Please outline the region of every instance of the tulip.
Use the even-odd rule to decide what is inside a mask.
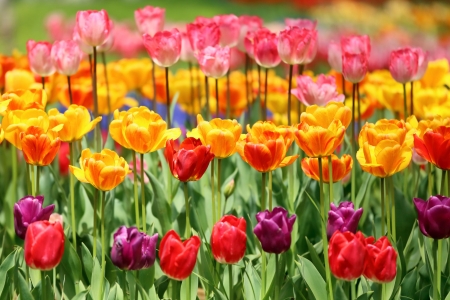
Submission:
[[[69,143],[67,143],[63,142],[65,143],[61,143],[59,154],[58,159],[59,157],[59,171],[62,176],[67,176],[69,173],[70,158],[69,160],[70,150]]]
[[[332,178],[333,182],[339,182],[351,172],[353,163],[352,156],[345,154],[339,159],[336,155],[332,154]],[[307,176],[317,181],[319,181],[320,178],[318,162],[318,158],[304,158],[301,163],[302,170]],[[330,183],[329,172],[329,157],[322,157],[322,173],[323,177],[322,179],[324,183]]]
[[[253,50],[256,63],[261,66],[267,68],[272,68],[277,66],[281,61],[281,59],[279,55],[277,46],[278,42],[277,35],[266,30],[259,29],[255,34],[253,45]]]
[[[208,46],[197,53],[198,62],[202,71],[206,76],[218,79],[218,78],[222,77],[229,71],[230,65],[230,48],[228,47],[221,48],[220,46]]]
[[[450,143],[449,145],[450,135],[450,126],[440,126],[433,130],[429,130],[424,133],[422,138],[415,134],[414,137],[414,147],[418,154],[424,158],[424,159],[433,164],[437,167],[444,170],[450,170],[450,158],[448,154],[450,149]]]
[[[353,203],[349,201],[345,201],[340,203],[337,208],[332,202],[330,205],[330,210],[328,213],[327,232],[327,236],[329,240],[336,231],[345,232],[350,231],[348,232],[356,233],[359,221],[361,217],[363,212],[363,208],[359,208],[355,212]]]
[[[332,42],[329,43],[328,50],[328,62],[332,69],[338,72],[338,73],[342,73],[342,56],[341,45],[332,41]]]
[[[392,76],[397,82],[404,84],[408,82],[412,81],[418,70],[418,54],[410,48],[406,46],[406,48],[399,49],[391,52],[389,65],[389,69]]]
[[[4,131],[2,127],[1,128],[1,123],[0,125],[0,144],[3,142],[4,138]]]
[[[425,236],[435,239],[444,239],[450,237],[450,220],[448,217],[450,214],[450,198],[440,195],[435,195],[437,196],[432,196],[426,201],[419,198],[414,198],[414,204],[418,215],[418,219],[419,227],[421,231]]]
[[[54,42],[52,47],[51,54],[51,60],[58,73],[68,76],[74,75],[78,70],[83,54],[76,41],[72,40],[62,40]]]
[[[53,269],[59,264],[63,256],[65,239],[63,228],[60,222],[51,223],[48,221],[37,221],[29,225],[26,233],[24,245],[24,255],[26,264],[33,269],[38,269],[44,271]]]
[[[270,212],[267,210],[256,213],[256,218],[258,222],[253,231],[261,243],[262,248],[265,252],[270,253],[280,254],[287,251],[291,245],[291,233],[293,229],[293,225],[297,219],[295,214],[288,218],[288,211],[281,207],[276,207]]]
[[[346,36],[341,38],[341,45],[342,53],[359,54],[365,54],[366,58],[370,57],[371,49],[371,45],[369,36],[365,35],[360,36],[356,35],[352,35],[350,36]]]
[[[336,278],[349,281],[359,278],[363,273],[367,254],[366,245],[366,240],[361,232],[353,233],[348,231],[346,232],[336,231],[330,239],[328,251],[329,262],[331,271]]]
[[[182,32],[181,35],[181,46],[180,59],[183,61],[192,63],[197,61],[196,60],[196,59],[192,48],[190,43],[188,35],[186,32]]]
[[[367,72],[368,68],[368,59],[367,55],[363,53],[361,54],[354,54],[343,52],[342,57],[342,72],[346,80],[352,83],[357,83],[361,82],[364,78]]]
[[[195,53],[200,51],[205,48],[209,46],[215,46],[219,44],[220,38],[220,30],[217,24],[213,23],[192,23],[187,25],[187,32],[191,46],[194,52]]]
[[[111,73],[111,77],[115,77],[119,79],[125,83],[127,91],[132,91],[137,90],[139,91],[152,80],[151,76],[152,68],[152,61],[148,58],[131,58],[129,59],[121,59],[117,61],[108,64],[108,71]],[[142,37],[140,37],[140,43],[142,43]]]
[[[152,236],[146,234],[138,231],[137,227],[132,227],[128,228],[122,225],[114,234],[114,240],[111,252],[111,260],[114,265],[123,270],[137,270],[149,268],[154,264],[156,257],[156,246],[158,239],[158,235],[157,233]]]
[[[179,236],[173,229],[166,233],[166,234],[161,241],[159,250],[160,264],[161,269],[169,278],[181,281],[187,278],[192,272],[195,266],[197,256],[201,241],[197,236],[193,236],[182,243]]]
[[[409,147],[413,147],[413,140],[412,133],[413,131],[409,129],[407,124],[406,124],[401,120],[394,120],[380,119],[375,124],[371,123],[366,123],[361,130],[359,137],[359,144],[362,149],[365,142],[368,142],[370,146],[375,146],[379,143],[384,140],[393,140],[400,144],[405,144]]]
[[[427,164],[427,160],[418,154],[415,148],[413,148],[412,151],[412,160],[416,165],[423,166]]]
[[[99,46],[106,42],[112,30],[112,25],[109,18],[108,13],[104,10],[97,11],[93,10],[89,10],[85,11],[78,11],[76,15],[76,21],[75,30],[79,36],[80,40],[81,41],[91,47]]]
[[[38,109],[42,111],[45,109],[47,102],[47,93],[42,89],[29,89],[23,90],[16,90],[3,94],[0,103],[0,115],[7,117],[8,113],[12,111],[20,110],[25,111],[29,109]]]
[[[210,151],[211,146],[204,146],[199,139],[191,138],[186,138],[180,145],[178,149],[176,149],[174,140],[167,140],[164,155],[169,165],[172,175],[179,180],[183,182],[199,180],[203,175],[208,167],[210,162],[214,159],[214,155]]]
[[[302,19],[298,18],[298,19],[289,18],[285,18],[285,22],[286,26],[293,27],[297,27],[301,29],[303,28],[310,29],[315,29],[317,25],[317,21],[316,20]]]
[[[238,43],[237,46],[240,51],[245,52],[247,47],[244,46],[244,40],[247,35],[248,32],[256,31],[257,29],[262,28],[263,24],[263,20],[260,17],[256,16],[250,16],[244,15],[239,17],[240,28],[239,33]]]
[[[62,124],[63,125],[62,129],[58,133],[58,137],[64,142],[73,142],[82,139],[88,132],[92,131],[95,127],[102,119],[102,117],[98,117],[91,121],[91,116],[88,110],[83,106],[79,106],[74,104],[69,106],[67,110],[63,113],[61,113],[56,109],[52,109],[48,111],[50,127],[51,128]]]
[[[411,48],[413,52],[415,52],[417,54],[418,60],[418,68],[416,73],[413,77],[412,80],[414,81],[422,79],[422,78],[427,70],[428,64],[428,53],[424,51],[420,48]]]
[[[46,207],[43,207],[44,197],[40,196],[32,197],[34,196],[26,196],[14,204],[14,226],[16,235],[22,239],[25,239],[27,229],[32,222],[43,221],[48,221],[55,208],[54,203]]]
[[[397,269],[396,261],[397,259],[397,253],[395,249],[394,249],[386,236],[382,236],[381,238],[374,243],[374,238],[370,237],[366,239],[366,249],[367,253],[366,257],[364,270],[363,275],[368,279],[375,282],[380,283],[387,283],[392,281],[396,277]]]
[[[84,149],[81,154],[80,161],[80,168],[70,165],[70,171],[79,181],[93,185],[97,189],[103,191],[108,191],[113,189],[123,181],[125,177],[129,172],[129,167],[127,162],[115,152],[108,149],[104,149],[99,153],[91,153],[90,149]]]
[[[220,32],[220,45],[224,47],[226,46],[230,47],[235,47],[238,43],[240,28],[239,18],[235,15],[231,14],[229,15],[220,15],[213,17],[213,21],[219,26]]]
[[[244,38],[243,44],[245,48],[245,51],[250,58],[254,59],[254,44],[255,38],[257,34],[270,34],[270,32],[268,29],[264,28],[259,28],[258,30],[250,31],[249,30]]]
[[[167,31],[157,32],[153,37],[148,34],[143,34],[143,43],[147,51],[153,60],[158,66],[163,67],[169,67],[176,63],[179,60],[181,51],[181,35],[177,29],[172,29],[171,31]]]
[[[311,46],[315,47],[316,43],[317,35],[317,31],[305,28],[293,27],[289,27],[289,28],[280,32],[278,38],[278,42],[277,47],[279,55],[282,61],[286,63],[291,65],[302,64],[306,64],[308,59],[308,55],[310,51]]]
[[[210,241],[212,254],[217,262],[224,264],[234,264],[240,261],[244,256],[246,249],[246,243],[247,239],[246,232],[246,222],[244,218],[238,218],[232,215],[224,215],[214,226],[211,235],[211,239]]]
[[[52,44],[48,42],[37,42],[33,40],[28,40],[27,45],[28,60],[31,68],[32,72],[42,77],[46,77],[52,75],[55,71],[55,67],[54,67],[50,58],[51,56]]]
[[[320,73],[315,83],[309,76],[301,75],[297,77],[297,88],[292,90],[292,94],[298,98],[305,106],[310,106],[315,104],[319,106],[325,106],[329,101],[342,102],[345,100],[345,96],[338,93],[334,76],[327,76]]]
[[[6,92],[10,92],[20,90],[27,90],[36,83],[34,75],[31,71],[27,70],[19,69],[14,69],[7,72],[6,71],[5,78],[5,90]]]
[[[59,150],[61,141],[58,137],[56,137],[51,131],[47,134],[41,127],[30,126],[25,131],[20,133],[21,144],[24,157],[25,161],[29,164],[39,166],[46,166],[50,164],[54,159]]]
[[[141,35],[146,34],[153,36],[158,32],[162,31],[164,27],[165,17],[165,9],[163,8],[148,6],[140,9],[135,10],[134,14],[135,18],[136,24]]]

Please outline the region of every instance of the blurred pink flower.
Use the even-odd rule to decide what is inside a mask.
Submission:
[[[263,29],[264,30],[259,30],[255,33],[254,42],[254,56],[257,63],[259,65],[266,68],[272,68],[277,66],[281,61],[279,56],[277,47],[278,39],[276,34]]]
[[[197,53],[197,58],[200,68],[205,75],[209,77],[215,78],[219,78],[225,75],[228,71],[230,67],[230,47],[209,46]]]
[[[418,70],[418,54],[409,47],[398,49],[391,52],[389,65],[389,69],[392,76],[396,81],[403,84],[412,81]]]
[[[317,21],[315,20],[306,19],[296,18],[298,19],[290,18],[286,18],[285,21],[286,26],[291,27],[297,27],[301,29],[301,28],[305,28],[311,30],[316,29]]]
[[[125,24],[118,24],[114,29],[113,35],[120,38],[115,38],[112,47],[112,51],[117,53],[126,58],[132,58],[138,56],[139,53],[144,50],[144,48],[142,40],[142,36],[137,32],[132,30]]]
[[[316,105],[321,106],[325,106],[328,102],[332,101],[343,102],[345,98],[344,95],[338,93],[334,76],[327,76],[321,73],[317,78],[316,82],[313,81],[311,77],[303,75],[297,76],[296,80],[297,82],[297,87],[294,89],[292,89],[292,94],[298,98],[301,102],[307,106]]]
[[[244,53],[237,49],[237,47],[232,47],[230,50],[230,70],[236,70],[242,67],[245,63],[245,53]]]
[[[244,42],[245,51],[249,56],[252,59],[254,59],[254,40],[257,33],[259,34],[263,34],[269,33],[270,35],[270,31],[268,29],[264,28],[260,28],[260,29],[248,31],[245,37]]]
[[[368,59],[365,53],[356,54],[352,54],[345,51],[342,55],[342,69],[345,80],[346,80],[352,83],[357,83],[361,82],[364,78],[367,72],[368,68]]]
[[[51,48],[52,50],[52,44],[48,42],[37,42],[33,40],[28,40],[27,45],[26,44],[27,49],[28,59],[31,70],[33,73],[42,77],[46,77],[52,75],[55,71],[55,67],[54,67],[50,58]]]
[[[358,54],[364,54],[368,57],[370,56],[371,50],[371,45],[369,36],[365,35],[351,35],[349,36],[345,36],[341,38],[341,49],[343,53]]]
[[[51,58],[52,62],[58,73],[68,76],[75,74],[78,70],[83,54],[76,41],[72,40],[62,40],[54,42],[51,51]]]
[[[75,29],[78,33],[80,40],[88,45],[92,47],[102,45],[107,39],[110,34],[112,29],[110,20],[108,15],[106,11],[104,10],[97,11],[93,10],[87,10],[85,11],[78,11],[76,15],[76,22]]]
[[[139,176],[140,176],[141,170],[141,160],[136,155],[136,171],[138,175]],[[131,172],[128,175],[129,179],[134,182],[134,177],[133,162],[131,162],[130,161],[129,166]],[[144,171],[144,183],[146,183],[146,184],[150,182],[148,177],[147,174],[146,175]],[[146,170],[148,169],[148,165],[144,159],[143,166],[144,166],[144,170]],[[140,181],[141,180],[137,181],[140,182]]]
[[[209,46],[215,46],[219,44],[220,38],[220,30],[217,24],[213,23],[191,23],[187,25],[187,32],[190,43],[194,53],[202,50]]]
[[[163,8],[148,6],[140,9],[135,10],[134,15],[136,24],[138,29],[141,34],[150,34],[148,35],[153,36],[158,32],[162,31],[164,27],[165,19],[165,9]]]
[[[233,47],[237,45],[240,31],[240,26],[239,19],[236,15],[231,14],[227,15],[217,15],[212,18],[219,27],[220,31],[220,45],[223,46]]]
[[[278,37],[278,41],[277,45],[278,53],[282,61],[288,64],[294,65],[299,64],[305,64],[311,61],[314,57],[317,50],[317,31],[304,28],[294,27],[290,27],[285,30],[281,31]]]
[[[263,20],[260,17],[256,16],[250,16],[244,15],[239,17],[240,28],[239,31],[238,43],[237,46],[240,51],[244,52],[246,51],[246,47],[244,44],[244,40],[246,37],[248,32],[252,32],[262,28],[263,24]]]
[[[155,63],[156,64],[161,67],[169,67],[176,63],[179,60],[181,52],[181,36],[180,32],[176,29],[172,29],[171,31],[165,31],[157,32],[153,37],[148,34],[143,34],[143,42],[146,49],[149,54]]]
[[[189,62],[196,62],[196,59],[193,52],[191,45],[189,41],[189,38],[186,32],[182,32],[181,35],[182,38],[181,43],[181,53],[180,57],[182,61]]]
[[[61,40],[67,40],[72,38],[72,34],[74,25],[73,22],[67,22],[63,14],[59,13],[52,13],[48,15],[45,21],[45,27],[52,41]]]
[[[421,48],[417,48],[412,48],[412,51],[416,53],[418,57],[418,68],[416,74],[414,75],[412,80],[417,81],[415,80],[420,80],[424,75],[427,69],[428,65],[428,53]]]
[[[332,69],[340,73],[342,73],[342,56],[341,45],[333,41],[332,40],[329,44],[328,49],[328,62]]]

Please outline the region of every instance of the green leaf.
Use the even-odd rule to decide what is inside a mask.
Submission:
[[[110,300],[120,300],[124,299],[124,295],[122,290],[118,284],[116,283],[110,290],[109,294],[107,299]]]
[[[81,245],[81,252],[83,264],[86,276],[90,279],[89,276],[91,276],[93,268],[93,259],[91,254],[89,250],[83,242]]]
[[[3,262],[0,267],[0,296],[3,292],[3,290],[5,286],[7,275],[8,277],[8,271],[10,270],[14,267],[15,263],[15,257],[16,251],[14,251],[10,253]]]
[[[319,257],[317,252],[315,248],[311,243],[307,237],[305,237],[309,252],[312,262],[318,271],[321,275],[324,280],[326,278],[326,274],[324,264],[323,266],[322,261]]]
[[[180,296],[181,300],[187,300],[196,299],[197,292],[198,286],[198,278],[195,274],[191,274],[188,279],[183,280],[182,284],[181,285],[181,292]],[[189,286],[190,284],[190,296],[188,290]]]
[[[358,297],[357,300],[369,300],[372,296],[373,292],[374,293],[373,291],[369,291],[369,292],[363,294]]]
[[[102,289],[101,285],[102,275],[101,267],[97,259],[95,257],[93,265],[93,269],[91,279],[91,288],[90,293],[93,299],[101,299]]]
[[[30,291],[27,283],[21,272],[18,272],[18,279],[20,298],[22,300],[34,300],[34,298],[31,293]]]
[[[155,271],[155,265],[152,266],[152,267],[145,269],[139,271],[139,280],[142,284],[143,288],[147,291],[154,285]]]
[[[64,247],[64,254],[61,261],[60,265],[63,270],[65,274],[66,275],[70,275],[72,280],[79,281],[81,278],[81,273],[82,269],[80,260],[77,253],[76,252],[71,243],[68,243],[69,240],[66,236],[66,241]],[[75,284],[77,284],[76,281]]]
[[[74,300],[83,300],[87,299],[88,295],[89,295],[89,291],[88,290],[84,290],[86,291],[83,291],[78,294],[73,298],[71,299]]]
[[[316,299],[327,299],[327,288],[325,282],[320,274],[314,266],[310,261],[298,255],[299,261],[295,263],[298,265],[300,272],[305,280],[311,291]]]
[[[154,196],[152,203],[152,212],[159,221],[161,228],[164,233],[168,232],[171,228],[171,213],[167,198],[162,186],[158,179],[149,172],[146,171],[147,176],[149,177],[153,192]],[[145,188],[147,193],[150,195],[151,193],[146,184]]]

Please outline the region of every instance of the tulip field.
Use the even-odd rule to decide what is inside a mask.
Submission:
[[[146,300],[163,299],[271,300],[298,299],[364,300],[413,299],[450,300],[450,21],[450,7],[445,4],[412,4],[389,1],[377,7],[357,2],[334,1],[305,8],[308,18],[282,18],[277,22],[267,22],[258,15],[223,14],[200,16],[183,23],[170,21],[165,14],[169,8],[150,6],[128,11],[129,21],[117,21],[105,10],[80,10],[70,17],[52,13],[44,23],[49,39],[44,41],[29,35],[23,54],[16,50],[0,56],[0,299]],[[380,21],[358,19],[355,12],[362,12]]]

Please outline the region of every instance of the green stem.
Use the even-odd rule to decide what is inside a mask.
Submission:
[[[95,189],[94,194],[93,208],[94,214],[93,219],[94,217],[93,226],[93,258],[96,258],[97,256],[97,225],[98,221],[97,210],[98,200],[99,194],[99,190]]]
[[[29,195],[33,195],[32,190],[30,178],[30,171],[29,166],[26,162],[25,167],[25,177],[27,189],[27,194]]]
[[[446,194],[445,189],[446,178],[447,172],[446,170],[442,170],[441,184],[440,189],[440,193],[441,195],[445,195]]]
[[[144,155],[142,152],[140,155],[140,165],[141,171],[140,169],[141,183],[141,195],[142,215],[142,222],[143,232],[146,233],[147,233],[146,228],[146,209],[145,190],[145,186],[144,167]],[[170,177],[170,173],[169,171],[169,175]]]
[[[40,167],[38,166],[36,166],[36,195],[39,195],[40,193],[39,185],[40,181]]]
[[[209,120],[210,118],[210,104],[209,89],[209,85],[208,78],[205,74],[204,78],[205,86],[205,90],[206,106],[206,119]]]
[[[390,202],[392,210],[391,217],[391,230],[392,234],[393,242],[396,243],[396,219],[395,200],[395,195],[394,182],[394,178],[392,177],[389,178],[390,184]]]
[[[71,77],[69,76],[67,76],[68,89],[69,101],[70,105],[74,104],[73,103],[73,97],[71,87]]]
[[[211,189],[212,195],[211,193],[212,203],[212,213],[213,223],[214,225],[217,221],[216,210],[215,191],[214,187],[215,185],[215,181],[214,177],[215,173],[214,167],[215,161],[214,158],[211,162]]]
[[[135,207],[136,223],[136,227],[139,228],[140,228],[140,222],[139,209],[138,190],[138,184],[137,169],[137,165],[136,152],[134,151],[132,151],[133,159],[133,172],[134,178],[133,182],[134,186],[134,199]]]
[[[152,106],[152,111],[156,111],[156,66],[153,60],[151,60],[152,64],[152,83],[153,89]]]
[[[216,106],[216,118],[219,118],[219,91],[218,80],[216,77],[215,82],[215,90]],[[227,109],[228,111],[228,106]],[[228,102],[228,99],[227,100]]]
[[[355,129],[355,108],[356,88],[356,84],[353,84],[352,105],[352,110],[351,137],[350,142],[351,140],[351,151],[353,162],[357,161],[356,160],[356,150]],[[351,202],[355,204],[356,196],[356,168],[354,167],[351,172]]]
[[[385,233],[385,178],[380,178],[380,182],[381,198],[381,235],[379,236],[383,236]]]
[[[324,203],[323,186],[323,176],[322,161],[322,157],[318,157],[319,171],[319,185],[320,199],[320,203],[322,218],[322,229],[323,249],[324,257],[326,274],[327,288],[329,295],[329,300],[333,300],[333,291],[330,271],[328,253],[328,243],[326,231],[326,224],[325,220],[326,220]]]
[[[26,281],[29,289],[31,290],[32,288],[32,284],[30,278],[29,270],[29,266],[27,264],[26,266]]]
[[[411,81],[410,86],[411,86],[410,95],[410,114],[411,116],[414,115],[414,106],[413,97],[414,99],[413,95],[414,87],[413,89],[414,83],[415,82]]]
[[[56,282],[56,268],[53,268],[52,273],[53,271],[53,283],[54,295],[56,296],[57,289]],[[78,289],[79,283],[75,283],[76,288],[77,292],[78,295]]]
[[[230,93],[230,73],[229,69],[226,75],[227,81],[227,94],[226,92],[227,98],[226,116],[227,119],[229,119],[231,118],[231,110]]]
[[[406,85],[407,84],[403,83],[403,96],[404,100],[403,98],[404,106],[404,120],[408,119],[407,118],[407,100],[406,89]]]
[[[261,211],[264,211],[266,208],[266,174],[264,171],[262,174],[261,197]]]
[[[102,63],[104,67],[104,76],[106,89],[107,103],[108,110],[107,121],[107,122],[108,127],[110,123],[110,119],[112,112],[111,102],[110,95],[109,81],[107,69],[107,65],[105,52],[101,52],[101,55]]]
[[[390,178],[385,178],[385,192],[386,196],[385,199],[386,219],[387,230],[388,234],[387,234],[390,239],[393,235],[392,231],[392,227],[391,208],[391,196],[392,198],[391,189],[391,183]]]
[[[136,270],[135,275],[135,300],[138,300],[139,296],[138,291],[138,286],[137,282],[139,277],[139,270]]]
[[[42,271],[40,272],[41,276],[41,285],[42,299],[45,300],[47,299],[46,290],[46,284],[45,275],[45,271]]]
[[[382,300],[385,300],[386,298],[386,284],[381,284],[382,288]]]
[[[437,255],[436,274],[436,282],[438,293],[438,295],[441,295],[441,275],[442,257],[442,239],[440,239],[436,242],[438,243],[437,250]],[[435,298],[438,299],[440,298]]]
[[[11,146],[11,151],[12,173],[12,177],[13,189],[12,199],[17,199],[17,183],[18,173],[17,154],[17,150],[15,147]],[[5,143],[4,143],[5,145],[7,144]]]
[[[261,270],[261,288],[260,299],[263,300],[265,295],[266,289],[266,253],[263,251],[261,254],[262,261]],[[264,172],[263,174],[265,174]]]
[[[332,161],[332,157],[331,154],[328,158],[328,163],[329,181],[329,200],[325,207],[325,221],[327,221],[328,217],[328,211],[330,207],[330,204],[334,202],[333,189],[333,174]]]
[[[291,97],[292,81],[293,65],[289,65],[288,91],[287,107],[288,121],[288,126],[290,126],[292,125],[291,112]],[[291,170],[291,167],[290,168]]]
[[[106,254],[106,242],[105,237],[106,239],[105,228],[105,215],[106,197],[106,193],[105,191],[101,191],[101,247],[102,245],[101,254],[101,271],[102,269],[101,278],[101,287],[102,295],[104,295],[105,289],[104,290],[105,285],[104,280],[105,280]]]
[[[128,271],[124,270],[121,272],[123,272],[124,282],[124,293],[125,299],[130,299],[130,295],[128,289],[128,283],[126,278],[127,278],[126,272]]]
[[[432,196],[432,164],[430,163],[429,162],[427,166],[428,174],[428,197]]]
[[[275,274],[274,278],[275,282],[274,291],[274,299],[279,299],[280,289],[279,282],[279,278],[281,275],[281,270],[279,270],[279,254],[275,254]]]
[[[447,172],[447,180],[446,191],[447,195],[446,193],[447,197],[450,193],[450,172]],[[420,172],[420,169],[419,170]]]
[[[351,300],[355,300],[357,299],[356,295],[357,297],[356,292],[356,280],[353,280],[350,282],[351,286]]]
[[[94,105],[94,117],[98,117],[99,116],[98,107],[97,84],[97,53],[95,45],[93,48],[93,60],[92,71],[93,69],[92,76],[92,89],[93,93],[92,94]],[[100,152],[102,147],[101,139],[102,141],[102,139],[100,131],[100,123],[95,126],[94,132],[94,136],[95,142],[94,140],[95,150],[96,152]]]
[[[191,231],[190,220],[190,208],[189,204],[188,187],[187,182],[184,182],[184,192],[185,202],[186,220],[186,238],[187,240],[190,236]]]
[[[357,108],[358,122],[358,131],[360,131],[362,126],[361,113],[361,105],[360,96],[359,83],[357,83],[357,104],[358,110]]]
[[[180,282],[174,279],[171,280],[172,285],[172,289],[171,291],[172,295],[171,299],[176,300],[178,300],[180,298],[179,295],[179,290]]]
[[[272,171],[269,171],[268,174],[269,174],[268,187],[269,193],[268,191],[269,203],[269,211],[272,211],[273,207],[273,200],[272,183]]]
[[[221,198],[221,165],[222,159],[218,159],[217,182],[217,196],[218,194],[217,200],[218,198],[217,205],[218,212],[217,216],[219,220],[220,219],[222,210],[221,207],[222,207]]]
[[[232,294],[233,286],[233,277],[232,266],[233,268],[232,264],[228,264],[229,285],[229,300],[233,300],[233,292]],[[277,299],[276,297],[275,299]]]
[[[267,119],[267,98],[268,90],[267,92],[268,86],[268,68],[266,68],[265,71],[265,86],[264,95],[265,93],[264,102],[264,110],[263,121],[266,121]]]
[[[74,176],[71,171],[70,176],[70,194],[71,216],[72,236],[72,241],[74,249],[77,249],[76,246],[77,245],[76,240],[76,222],[75,211],[74,180]],[[74,165],[74,147],[73,143],[69,143],[69,157],[70,163],[73,167]],[[94,210],[94,218],[96,212]]]
[[[31,187],[32,195],[35,196],[36,196],[36,188],[35,188],[36,186],[34,166],[32,165],[28,165],[28,166],[30,169]]]
[[[169,67],[166,67],[165,70],[166,89],[166,97],[167,115],[167,124],[168,128],[172,128],[171,122],[170,109],[170,99],[169,80]]]

